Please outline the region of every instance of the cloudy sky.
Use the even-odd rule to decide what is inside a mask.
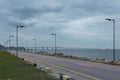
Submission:
[[[9,34],[15,36],[16,32],[16,26],[23,25],[26,27],[24,28],[19,28],[19,46],[26,46],[26,40],[27,42],[28,40],[29,46],[34,46],[34,41],[31,39],[37,39],[37,46],[54,46],[54,36],[51,35],[51,33],[56,33],[57,37],[57,46],[62,47],[70,47],[91,48],[112,48],[112,32],[113,28],[112,26],[112,22],[105,21],[105,18],[109,18],[117,20],[116,21],[116,48],[120,48],[120,0],[0,0],[0,44],[4,44],[8,39],[9,38]],[[15,46],[15,38],[16,37],[12,38],[12,46]]]

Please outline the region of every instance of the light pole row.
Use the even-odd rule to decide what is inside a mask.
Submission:
[[[113,63],[115,63],[115,19],[106,18],[105,20],[110,21],[114,22],[113,23]],[[18,56],[18,28],[23,28],[25,26],[16,26],[16,56]],[[11,38],[11,37],[15,37],[13,35],[9,35],[9,52],[10,52]],[[50,34],[53,35],[55,38],[55,55],[56,53],[56,34],[54,33]],[[36,39],[32,39],[35,41],[35,54],[36,52]]]
[[[50,34],[53,35],[55,38],[55,46],[54,50],[56,51],[54,51],[55,55],[57,51],[56,50],[56,34],[54,33]],[[36,53],[36,41],[38,40],[34,39],[33,38],[35,46],[34,47],[34,53]]]

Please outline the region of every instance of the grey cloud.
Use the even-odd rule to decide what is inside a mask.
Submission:
[[[5,16],[6,18],[5,17],[4,22],[8,22],[6,24],[10,26],[15,26],[21,24],[29,26],[34,26],[36,22],[31,22],[26,24],[24,20],[30,20],[32,18],[36,18],[34,19],[38,18],[38,19],[43,15],[47,13],[47,14],[51,12],[55,12],[55,13],[60,11],[61,9],[62,8],[57,8],[53,9],[46,7],[40,8],[42,9],[36,8],[30,8],[26,7],[28,8],[22,8],[13,10],[9,15]]]
[[[17,9],[13,10],[13,12],[16,18],[17,17],[20,19],[26,19],[37,16],[43,13],[38,10],[40,9],[30,8],[19,8],[21,9]]]
[[[54,12],[60,12],[61,10],[61,8],[57,8],[53,9],[48,7],[36,8],[24,7],[26,8],[22,8],[13,10],[13,12],[15,15],[17,17],[21,19],[27,19],[35,17],[39,17],[45,14],[45,13]]]
[[[120,11],[119,12],[120,7],[117,5],[116,4],[120,3],[120,1],[118,0],[114,1],[106,0],[99,0],[101,1],[93,0],[81,1],[83,0],[79,1],[74,1],[73,5],[72,3],[71,6],[68,8],[72,8],[70,9],[74,11],[72,12],[79,12],[79,14],[83,16],[98,15],[105,15],[112,14],[110,15],[118,14]]]
[[[106,14],[109,17],[113,16],[116,20],[117,21],[120,7],[119,5],[120,1],[118,0],[113,1],[111,0],[99,0],[101,1],[95,0],[28,0],[30,1],[24,0],[0,0],[0,10],[0,16],[1,32],[10,33],[16,32],[15,31],[17,25],[24,25],[28,27],[27,30],[23,31],[23,33],[21,33],[29,39],[29,38],[37,36],[40,37],[40,41],[41,40],[41,36],[43,36],[43,39],[45,41],[49,39],[45,38],[44,37],[50,36],[51,31],[52,32],[55,32],[59,37],[60,41],[70,41],[68,40],[75,42],[73,41],[80,41],[81,42],[78,44],[73,44],[74,46],[78,46],[82,43],[84,47],[85,42],[89,42],[87,43],[92,45],[89,46],[93,46],[91,43],[98,40],[98,43],[101,39],[103,40],[107,38],[105,37],[111,38],[112,34],[112,24],[110,23],[107,24],[107,22],[104,23],[104,15],[106,18]],[[119,28],[118,30],[119,25],[118,22],[116,22],[116,35],[119,34]],[[89,18],[90,17],[94,19],[92,20],[96,19],[92,23],[91,20],[87,20],[84,18]],[[85,20],[84,25],[80,25],[82,19]],[[89,33],[94,35],[94,41],[93,38],[91,35],[85,35]],[[71,46],[71,44],[69,44],[66,42],[64,45],[64,46],[69,45]],[[92,41],[88,41],[86,38],[90,38],[91,40]],[[94,16],[101,17],[103,18],[97,18]],[[83,26],[83,29],[80,29],[81,26]],[[106,40],[106,41],[110,42],[110,40]],[[73,21],[73,24],[70,23]],[[98,22],[96,22],[96,20],[98,20]],[[98,19],[101,19],[101,21],[99,20]],[[85,34],[81,33],[84,32]],[[79,35],[76,37],[74,36]],[[81,40],[82,40],[83,38],[83,42]],[[96,44],[99,45],[99,43]],[[74,27],[77,26],[79,27]],[[1,5],[2,3],[2,7]],[[103,23],[102,21],[103,19]],[[11,27],[12,25],[12,29]],[[73,34],[72,32],[73,30]]]

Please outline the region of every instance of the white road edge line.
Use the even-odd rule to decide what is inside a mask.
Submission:
[[[53,66],[57,68],[71,72],[79,75],[93,80],[103,80],[99,78],[98,78],[85,74],[75,71],[62,67],[49,63],[40,61],[39,62],[52,66]],[[36,60],[32,58],[35,62]],[[20,55],[20,57],[21,57],[21,56]],[[26,56],[26,58],[27,58],[27,57]]]
[[[75,71],[62,67],[49,63],[40,61],[39,62],[49,65],[53,66],[57,68],[71,72],[79,75],[93,80],[103,80],[99,78],[98,78],[85,74]]]

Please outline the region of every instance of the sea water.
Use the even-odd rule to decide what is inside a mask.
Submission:
[[[56,53],[63,53],[65,55],[69,55],[81,57],[95,58],[105,59],[112,60],[113,58],[113,50],[111,49],[67,49],[69,50],[65,49],[58,49],[57,51],[56,49]],[[120,59],[120,50],[116,50],[115,53],[115,57],[117,60]],[[45,51],[50,53],[54,53],[55,51],[54,49],[47,49],[43,50],[39,50],[41,51]]]

